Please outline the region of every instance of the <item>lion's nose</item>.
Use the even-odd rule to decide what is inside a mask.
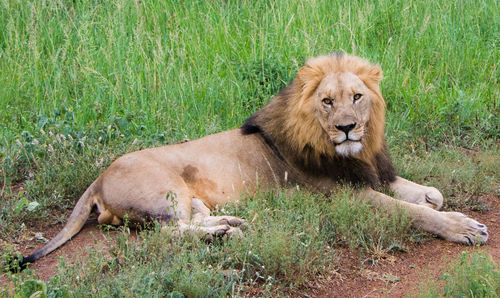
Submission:
[[[350,123],[352,124],[344,125],[336,125],[335,127],[339,130],[343,131],[344,133],[348,134],[348,132],[352,130],[356,125],[356,123]]]

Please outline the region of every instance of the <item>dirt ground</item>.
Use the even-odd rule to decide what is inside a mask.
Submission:
[[[489,238],[487,244],[481,247],[471,247],[445,241],[435,238],[425,243],[411,245],[407,253],[398,253],[376,262],[364,262],[359,256],[347,251],[342,257],[341,261],[342,267],[332,275],[331,280],[314,290],[310,295],[317,297],[399,297],[418,292],[420,282],[429,278],[436,280],[443,272],[443,266],[457,258],[462,251],[472,252],[479,249],[485,249],[491,254],[495,261],[500,261],[500,202],[495,194],[483,197],[489,210],[481,212],[463,212],[471,217],[488,226]]]
[[[342,266],[321,282],[311,286],[310,290],[305,292],[303,296],[324,297],[399,297],[419,291],[419,282],[428,278],[436,279],[442,273],[443,265],[452,260],[456,259],[462,251],[474,251],[480,249],[476,247],[470,247],[433,238],[423,243],[410,245],[408,252],[392,254],[378,260],[363,259],[356,253],[346,249],[341,252],[340,257]],[[65,256],[67,261],[73,256],[78,256],[87,254],[85,248],[95,243],[111,244],[114,232],[101,232],[97,226],[96,216],[90,218],[83,229],[76,237],[54,252],[31,265],[31,268],[35,270],[42,280],[47,281],[54,275],[61,256]],[[496,261],[500,261],[500,201],[497,194],[491,194],[483,198],[488,207],[488,211],[478,212],[464,212],[473,218],[488,226],[489,238],[487,245],[483,246],[493,257]],[[26,255],[43,245],[34,241],[27,241],[20,250]],[[43,233],[44,237],[51,239],[62,228],[62,224],[47,228]],[[0,275],[0,284],[4,284],[6,277]]]

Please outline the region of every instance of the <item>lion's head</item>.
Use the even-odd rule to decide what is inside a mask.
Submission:
[[[296,78],[264,107],[249,118],[243,128],[254,127],[275,143],[283,154],[300,159],[306,165],[317,166],[328,160],[345,158],[361,160],[371,166],[376,167],[373,160],[379,152],[384,151],[385,104],[380,92],[379,83],[383,76],[381,68],[359,57],[343,54],[334,54],[309,59],[298,72]]]
[[[384,130],[384,102],[381,96],[378,84],[382,77],[382,71],[378,65],[374,65],[358,57],[343,55],[334,55],[315,58],[308,60],[305,66],[300,69],[297,76],[298,83],[302,86],[303,91],[298,101],[296,114],[300,119],[307,114],[314,117],[328,137],[327,139],[335,149],[336,153],[342,156],[355,156],[365,151],[376,151],[380,148]]]

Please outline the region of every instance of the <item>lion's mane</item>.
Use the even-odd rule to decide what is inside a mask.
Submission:
[[[385,123],[385,103],[380,91],[379,83],[383,76],[381,68],[377,65],[358,57],[344,54],[333,54],[309,59],[304,67],[299,70],[295,79],[283,89],[265,106],[250,117],[242,127],[243,134],[259,133],[280,159],[284,160],[305,171],[320,176],[326,175],[350,182],[367,184],[374,187],[394,181],[396,174],[390,159],[387,154],[384,137]],[[364,138],[362,151],[354,157],[342,157],[337,154],[333,145],[317,119],[314,109],[314,103],[311,98],[319,84],[326,75],[341,72],[350,72],[358,76],[372,92],[372,101],[369,121],[366,125],[367,130]]]

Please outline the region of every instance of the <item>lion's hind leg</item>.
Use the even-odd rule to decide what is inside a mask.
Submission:
[[[395,181],[389,184],[390,189],[396,193],[397,197],[407,202],[426,206],[436,210],[440,210],[443,204],[443,197],[440,191],[433,187],[425,186],[412,182],[401,177],[397,176]]]
[[[231,216],[210,216],[210,210],[200,199],[193,198],[191,202],[192,217],[190,222],[180,221],[178,224],[180,233],[183,234],[187,232],[196,234],[208,240],[212,240],[225,235],[229,236],[242,235],[241,228],[245,226],[246,222],[245,220]]]
[[[228,225],[232,227],[239,227],[243,228],[246,224],[246,220],[237,217],[231,216],[210,216],[210,209],[200,200],[195,197],[192,201],[192,221],[203,226],[207,226]]]

